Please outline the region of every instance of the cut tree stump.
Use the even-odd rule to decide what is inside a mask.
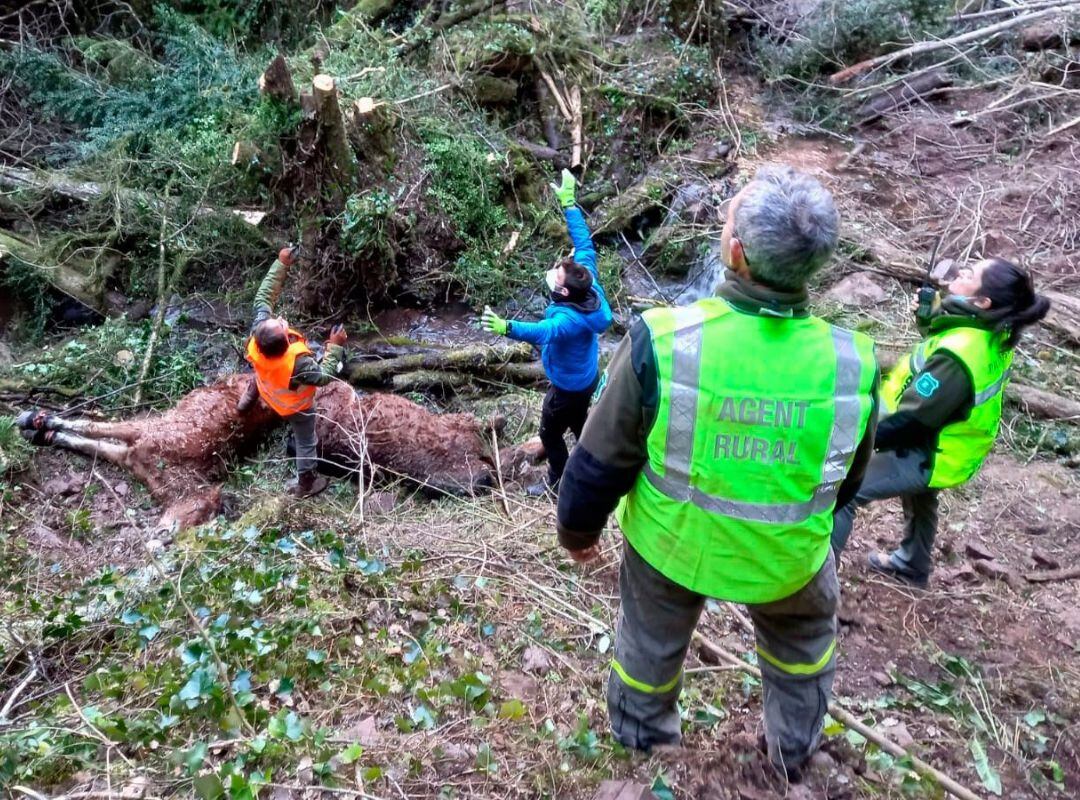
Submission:
[[[392,162],[394,155],[394,146],[393,117],[391,109],[386,103],[380,103],[369,97],[362,97],[354,102],[351,108],[349,135],[355,152],[362,154],[363,158],[377,163],[387,169]]]
[[[297,105],[297,92],[287,62],[282,54],[278,54],[270,63],[259,79],[259,89],[261,94],[272,98],[288,106]]]
[[[315,76],[312,82],[312,95],[315,113],[329,169],[334,178],[345,192],[349,189],[355,169],[354,158],[339,103],[337,88],[333,77],[324,73]]]

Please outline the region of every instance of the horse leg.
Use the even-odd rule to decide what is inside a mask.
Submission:
[[[60,430],[24,430],[24,437],[28,438],[32,443],[40,445],[53,445],[92,457],[99,457],[117,465],[127,467],[127,457],[131,449],[127,444],[116,442],[94,439]]]
[[[145,422],[100,422],[83,419],[69,419],[37,410],[30,410],[18,415],[17,424],[26,430],[63,431],[78,434],[93,439],[114,439],[133,445],[145,431]]]

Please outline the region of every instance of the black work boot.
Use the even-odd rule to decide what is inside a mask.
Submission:
[[[287,490],[290,495],[299,498],[304,498],[313,496],[318,494],[327,488],[329,482],[327,478],[319,474],[314,470],[309,470],[298,474],[296,479],[288,482],[287,486]]]

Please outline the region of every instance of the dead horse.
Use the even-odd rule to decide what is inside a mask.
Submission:
[[[237,402],[251,375],[231,374],[189,393],[174,408],[134,420],[113,422],[67,419],[35,410],[25,412],[18,418],[26,437],[37,444],[51,444],[108,461],[129,470],[147,486],[154,500],[164,508],[159,526],[168,529],[197,525],[214,517],[221,509],[221,486],[231,462],[251,452],[280,419],[260,401],[245,413],[236,411]],[[505,423],[500,417],[486,425],[470,414],[435,414],[400,396],[389,394],[359,394],[346,383],[336,382],[317,389],[319,456],[339,469],[377,471],[406,478],[433,493],[469,494],[494,485],[494,462],[489,437],[491,425],[497,430]]]

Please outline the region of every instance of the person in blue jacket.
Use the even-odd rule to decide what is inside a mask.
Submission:
[[[598,279],[596,251],[584,216],[575,199],[576,180],[568,170],[563,170],[561,185],[550,184],[564,211],[574,253],[545,274],[551,300],[541,322],[502,319],[486,306],[480,323],[485,330],[538,346],[541,350],[542,362],[551,387],[544,397],[539,435],[547,454],[548,470],[546,483],[528,487],[527,493],[536,497],[548,490],[556,491],[568,458],[564,434],[568,429],[580,438],[591,398],[599,380],[599,337],[612,323],[611,309]]]

